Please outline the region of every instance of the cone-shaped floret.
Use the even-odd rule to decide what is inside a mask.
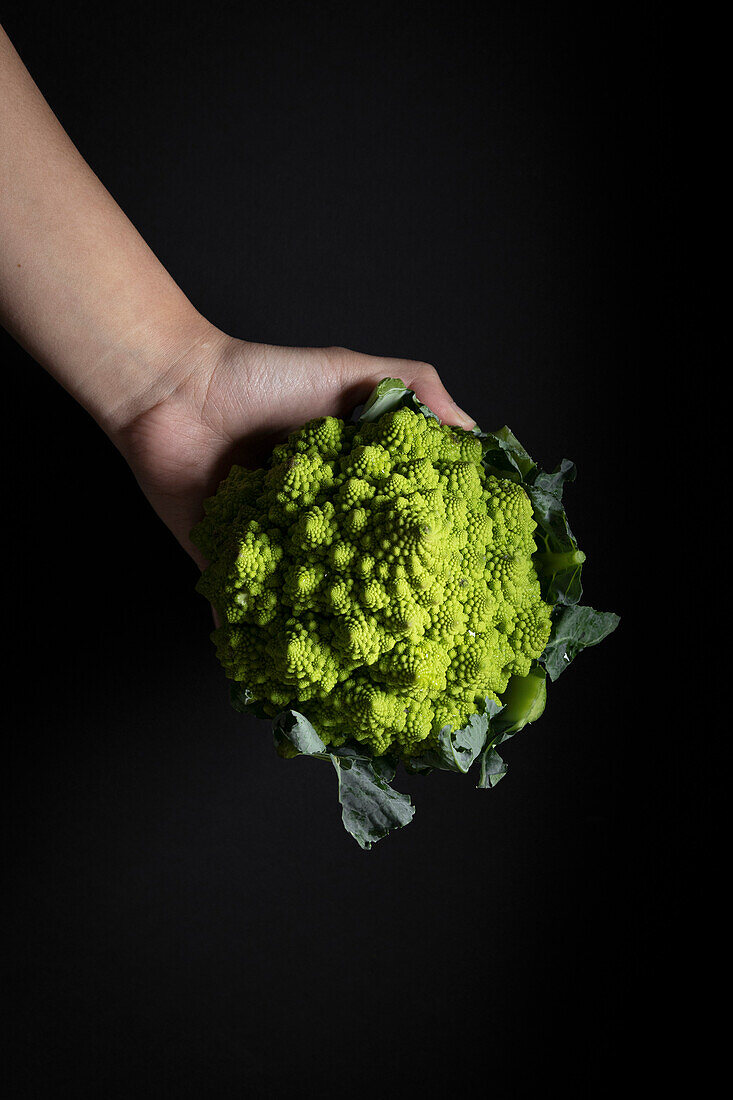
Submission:
[[[446,689],[446,671],[450,663],[448,650],[437,642],[423,639],[416,645],[399,641],[390,652],[381,657],[373,676],[383,682],[405,689],[421,698],[429,691],[437,693]]]
[[[355,611],[344,616],[340,616],[333,620],[331,626],[333,647],[353,666],[370,665],[377,660],[382,650],[384,638],[377,621]]]
[[[267,651],[275,673],[281,682],[291,688],[291,697],[303,700],[330,692],[337,682],[339,665],[329,647],[318,632],[314,622],[306,623],[293,619],[287,622],[284,630],[271,640]]]
[[[267,474],[265,479],[266,501],[269,508],[270,519],[276,523],[292,521],[305,508],[315,503],[323,492],[331,488],[334,483],[334,473],[332,465],[317,454],[297,454],[274,466]]]
[[[328,501],[321,506],[308,508],[289,529],[290,539],[294,550],[299,550],[307,554],[317,551],[325,552],[337,536],[337,527],[333,505]]]
[[[339,419],[332,417],[322,417],[310,421],[290,436],[287,442],[275,448],[274,455],[276,461],[294,454],[314,452],[326,460],[332,460],[339,457],[344,446],[355,433],[355,428],[347,426]]]
[[[379,445],[358,444],[341,462],[341,471],[346,477],[371,482],[380,481],[387,478],[391,472],[393,464],[389,452]]]

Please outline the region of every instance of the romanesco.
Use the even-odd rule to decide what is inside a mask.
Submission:
[[[197,587],[216,609],[222,623],[214,634],[218,656],[229,678],[246,686],[248,698],[270,717],[292,707],[311,721],[328,747],[357,743],[376,757],[389,753],[413,759],[433,747],[443,727],[462,728],[486,698],[498,702],[512,676],[525,677],[548,645],[552,609],[542,598],[532,555],[537,551],[532,503],[520,484],[485,472],[480,439],[402,406],[371,421],[352,426],[330,416],[311,421],[275,448],[266,469],[251,471],[235,466],[205,506],[205,516],[191,537],[210,562]]]

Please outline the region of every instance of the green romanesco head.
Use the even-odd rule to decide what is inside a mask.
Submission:
[[[270,716],[290,707],[305,714],[330,746],[356,741],[376,755],[418,756],[434,744],[442,726],[462,727],[486,697],[499,699],[512,675],[524,676],[544,649],[550,632],[550,607],[543,602],[532,556],[536,549],[531,502],[520,485],[485,474],[479,439],[403,407],[357,427],[330,417],[313,420],[276,447],[265,470],[251,471],[235,466],[205,506],[205,516],[191,537],[210,562],[196,587],[215,606],[222,624],[213,635],[226,675],[246,686],[248,697]]]

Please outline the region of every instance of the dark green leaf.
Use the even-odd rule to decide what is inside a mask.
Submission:
[[[526,480],[539,489],[552,494],[560,501],[562,494],[565,483],[575,481],[577,474],[577,467],[573,462],[564,458],[552,473],[547,473],[536,467]]]
[[[484,443],[483,462],[488,472],[497,476],[510,476],[512,480],[524,481],[531,470],[535,468],[535,464],[531,457],[506,425],[494,432],[480,433]]]
[[[346,753],[330,753],[330,758],[337,773],[339,786],[339,800],[342,806],[342,818],[344,826],[363,849],[370,849],[372,844],[384,837],[391,829],[401,827],[409,823],[415,812],[409,797],[392,789],[388,784],[378,760],[350,752]]]
[[[433,766],[423,763],[421,757],[411,757],[403,759],[403,765],[406,771],[410,774],[428,775],[436,769]]]
[[[402,406],[407,398],[411,393],[400,379],[385,378],[374,389],[364,406],[359,418],[359,422],[372,422],[385,413]]]
[[[540,661],[553,681],[557,679],[578,653],[583,649],[599,643],[617,627],[620,619],[615,613],[597,611],[590,607],[575,605],[557,608],[549,641]]]
[[[463,773],[467,772],[484,746],[489,724],[488,717],[484,714],[474,714],[463,728],[453,731],[450,726],[444,726],[439,735],[437,747],[421,755],[419,759],[422,766]]]
[[[502,709],[502,705],[487,697],[476,713],[470,717],[465,726],[455,731],[449,726],[445,726],[440,732],[437,746],[423,753],[419,757],[411,758],[405,761],[406,770],[418,774],[426,774],[435,769],[463,773],[467,773],[486,743],[490,722]]]
[[[367,849],[391,830],[409,823],[415,813],[409,797],[392,789],[389,785],[396,772],[396,761],[390,757],[372,757],[360,752],[358,747],[347,745],[329,750],[309,720],[297,711],[286,711],[277,716],[273,723],[274,740],[279,754],[288,757],[301,754],[331,761],[338,775],[338,795],[342,808],[342,818],[344,826],[363,848]]]
[[[289,755],[293,755],[289,748],[295,749],[295,754],[311,755],[326,754],[327,748],[310,721],[297,711],[286,711],[277,716],[273,723],[273,733],[276,746],[279,751],[283,750]]]
[[[550,604],[561,603],[573,604],[578,602],[582,594],[581,573],[585,555],[579,548],[571,529],[562,502],[562,480],[552,490],[541,487],[553,475],[541,475],[533,484],[524,486],[533,505],[534,518],[537,525],[535,536],[537,551],[533,559],[541,584],[543,598]]]
[[[381,381],[374,389],[357,420],[357,424],[364,422],[372,422],[386,413],[402,407],[407,407],[413,411],[420,413],[429,419],[439,420],[435,413],[427,406],[421,403],[414,392],[406,387],[401,380],[388,378]]]
[[[493,788],[503,778],[509,768],[490,744],[481,757],[478,783],[477,788],[482,789]]]

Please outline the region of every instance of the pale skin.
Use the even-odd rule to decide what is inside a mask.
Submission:
[[[376,357],[340,348],[292,348],[251,342],[225,334],[196,310],[76,149],[40,92],[4,31],[0,28],[0,321],[16,340],[86,408],[122,453],[155,511],[199,566],[205,564],[187,535],[202,513],[202,501],[213,492],[233,461],[259,466],[273,443],[310,418],[326,415],[347,416],[382,377],[400,377],[446,423],[468,428],[475,422],[452,401],[433,366],[422,362]]]

